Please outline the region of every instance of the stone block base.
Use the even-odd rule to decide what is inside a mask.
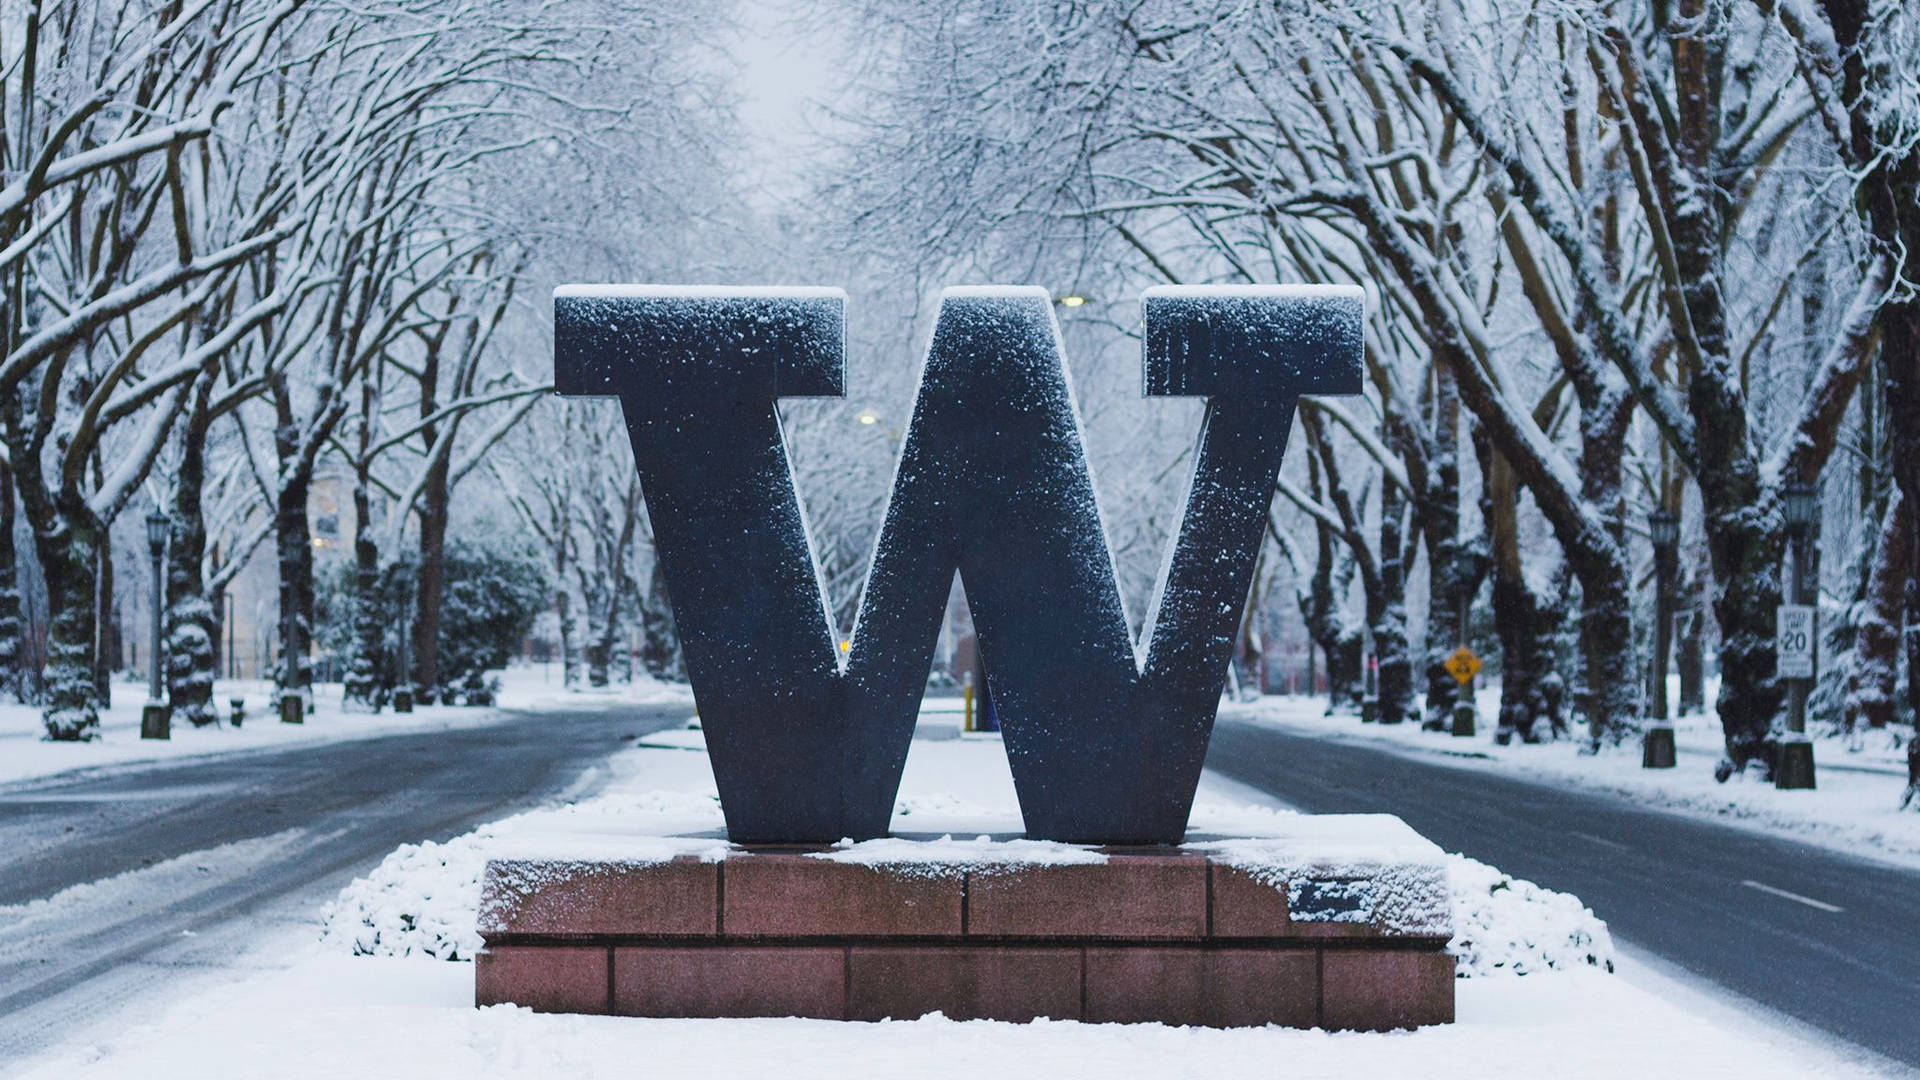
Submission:
[[[792,1017],[868,1021],[941,1013],[950,1018],[1027,1022],[1041,1017],[1087,1021],[1231,1027],[1268,1025],[1349,1030],[1387,1030],[1453,1022],[1453,959],[1442,951],[1350,948],[1200,948],[1171,945],[1049,947],[1045,946],[785,945],[694,947],[667,945],[598,946],[490,945],[477,956],[477,1004],[520,1004],[537,1011],[666,1018]]]
[[[1452,1022],[1455,1013],[1444,868],[1435,863],[1275,857],[1269,864],[1213,850],[1082,852],[1083,861],[888,865],[838,859],[836,852],[745,851],[735,848],[718,857],[627,862],[609,859],[496,859],[487,865],[480,926],[487,944],[476,963],[476,1002],[517,1004],[541,1011],[652,1017],[801,1017],[853,1020],[918,1017],[936,1011],[956,1019],[1152,1022],[1221,1027],[1263,1025],[1379,1030]]]

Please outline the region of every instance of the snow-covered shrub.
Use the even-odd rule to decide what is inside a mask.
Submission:
[[[1611,972],[1614,967],[1614,949],[1606,924],[1574,896],[1542,888],[1533,883],[1508,876],[1492,866],[1458,855],[1448,856],[1455,932],[1447,950],[1457,959],[1456,975],[1463,978],[1510,974],[1518,975],[1592,967]]]
[[[520,647],[550,597],[546,571],[538,560],[515,546],[459,540],[449,542],[445,552],[438,655],[439,685],[432,688],[435,701],[481,706],[493,704],[498,685],[485,674],[504,667]],[[316,575],[315,642],[324,653],[364,669],[354,674],[380,683],[371,696],[384,703],[387,686],[405,676],[398,670],[402,624],[413,616],[418,567],[411,561],[392,561],[382,568],[373,596],[374,612],[362,613],[387,630],[379,659],[356,656],[356,568],[351,558],[338,558]]]
[[[440,648],[441,699],[471,705],[492,705],[497,688],[483,673],[505,667],[532,627],[533,621],[550,599],[545,569],[534,557],[515,549],[461,541],[450,544],[446,556],[446,578],[442,602]]]
[[[356,879],[324,910],[322,941],[348,948],[356,956],[424,956],[447,960],[471,960],[483,945],[476,926],[482,876],[491,840],[485,829],[441,843],[405,844],[388,855],[368,876]]]

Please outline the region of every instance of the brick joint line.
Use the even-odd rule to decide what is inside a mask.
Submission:
[[[1088,965],[1087,950],[1084,945],[1079,948],[1079,1019],[1083,1022],[1089,1022],[1088,1011]]]
[[[1321,947],[1315,949],[1315,1009],[1316,1025],[1324,1030],[1326,1026],[1325,987],[1325,948]]]

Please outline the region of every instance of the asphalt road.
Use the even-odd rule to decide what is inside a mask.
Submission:
[[[295,906],[310,926],[314,902],[404,843],[444,839],[593,779],[591,770],[628,739],[685,721],[685,705],[513,716],[490,725],[108,770],[102,773],[0,786],[0,1064],[49,1044],[77,1017],[94,1015],[190,968],[239,951],[275,909]],[[105,881],[37,905],[72,886]]]
[[[1920,873],[1686,817],[1644,809],[1618,798],[1507,779],[1480,770],[1457,768],[1377,747],[1292,734],[1220,716],[1206,765],[1308,812],[1382,812],[1396,814],[1448,851],[1460,852],[1542,885],[1575,894],[1607,922],[1614,936],[1713,983],[1860,1046],[1910,1065],[1920,1065]]]

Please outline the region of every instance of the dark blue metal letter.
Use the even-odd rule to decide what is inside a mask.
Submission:
[[[1111,844],[1177,843],[1183,835],[1298,394],[1359,392],[1362,298],[1358,288],[1153,289],[1144,297],[1146,393],[1208,397],[1208,406],[1179,532],[1137,650],[1118,593],[1047,292],[1032,288],[951,289],[944,296],[849,653],[841,666],[780,435],[776,397],[841,394],[844,296],[831,290],[697,290],[570,287],[556,293],[556,375],[561,393],[616,394],[622,401],[732,839],[815,843],[885,834],[954,571],[968,595],[1030,837]]]

